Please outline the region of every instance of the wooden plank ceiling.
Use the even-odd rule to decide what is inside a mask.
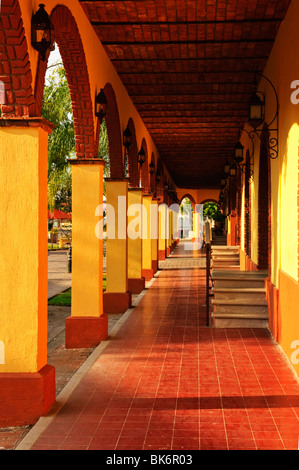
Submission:
[[[255,88],[255,71],[263,71],[272,48],[277,32],[289,6],[290,0],[100,0],[87,1],[79,0],[150,133],[166,166],[178,187],[191,188],[210,188],[219,187],[225,161],[232,159],[233,150],[238,138],[239,130],[247,120],[248,101]]]

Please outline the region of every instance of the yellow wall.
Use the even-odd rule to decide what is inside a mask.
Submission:
[[[47,133],[39,128],[0,128],[0,153],[1,157],[0,174],[0,184],[1,188],[0,209],[1,213],[0,222],[1,241],[0,264],[0,319],[0,341],[4,342],[5,354],[5,364],[0,364],[0,372],[35,372],[42,368],[47,362],[47,221]]]

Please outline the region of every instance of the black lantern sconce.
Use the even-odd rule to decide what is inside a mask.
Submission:
[[[165,178],[164,183],[164,189],[167,191],[169,188],[169,186],[167,181]]]
[[[141,168],[145,162],[146,158],[145,152],[143,147],[141,145],[141,148],[138,154],[138,162],[140,166]]]
[[[153,159],[149,165],[149,173],[152,177],[154,175],[155,171],[155,165],[153,161]]]
[[[156,176],[156,180],[157,184],[159,184],[161,180],[161,172],[159,171],[157,171]]]
[[[129,149],[132,144],[132,133],[130,128],[127,124],[127,126],[124,132],[123,133],[123,144],[127,151],[129,150]]]
[[[101,89],[99,93],[96,97],[95,102],[95,115],[97,116],[101,123],[106,116],[108,112],[108,104],[106,96],[103,89]]]
[[[248,124],[254,129],[248,133],[252,135],[254,134],[258,136],[261,141],[261,137],[262,129],[257,129],[265,120],[265,97],[264,93],[257,91],[251,98],[249,104],[249,111]],[[274,159],[278,158],[278,132],[279,110],[279,106],[278,95],[276,90],[271,80],[259,72],[255,72],[255,74],[266,80],[270,85],[274,93],[276,105],[276,108],[273,119],[271,121],[267,126],[267,130],[271,133],[275,133],[275,137],[272,136],[269,140],[269,144],[268,146],[270,153],[270,158]],[[276,126],[272,128],[271,126],[273,125],[276,120]]]
[[[227,161],[224,166],[224,173],[226,179],[229,175],[230,169],[230,163]]]
[[[46,61],[51,51],[55,50],[55,42],[54,27],[47,12],[46,12],[44,4],[39,4],[39,9],[33,16],[31,22],[31,41],[32,47],[40,53],[41,59],[42,61]]]
[[[253,161],[254,157],[254,137],[252,133],[253,132],[249,132],[244,128],[243,127],[242,131],[246,132],[248,135],[251,141],[252,147],[252,152],[249,158],[249,162],[243,163],[241,162],[244,162],[244,147],[239,140],[235,147],[234,152],[234,161],[235,163],[233,164],[237,172],[237,168],[239,168],[242,172],[247,174],[249,171],[250,177],[249,175],[250,182],[252,181],[253,177],[253,168],[249,168],[254,165]],[[230,176],[232,176],[231,171],[230,172]],[[234,169],[232,171],[234,174]],[[241,130],[240,133],[241,135]]]

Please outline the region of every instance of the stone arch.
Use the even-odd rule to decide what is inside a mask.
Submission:
[[[210,199],[206,199],[200,202],[200,204],[204,205],[206,203],[210,202],[214,203],[218,205],[218,202],[220,202],[212,198],[208,198]]]
[[[28,51],[28,45],[25,33],[19,2],[18,0],[1,0],[0,28],[1,62],[0,74],[1,92],[1,110],[3,118],[28,117],[36,116],[36,105],[33,92],[32,83],[32,76]]]
[[[90,81],[82,41],[77,24],[70,10],[65,5],[58,5],[52,11],[50,17],[55,29],[55,37],[64,66],[71,98],[74,124],[76,151],[77,158],[93,158],[97,156],[97,150],[96,141],[94,133],[94,122],[95,118],[93,105],[91,97]],[[38,113],[41,114],[45,75],[47,67],[47,61],[42,61],[39,56],[36,76],[35,93]]]
[[[145,152],[145,161],[141,168],[140,173],[140,184],[144,191],[144,193],[148,193],[150,190],[149,174],[149,170],[148,165],[149,167],[148,156],[148,151],[147,144],[145,138],[143,138],[141,145],[143,148]]]
[[[117,102],[114,90],[111,84],[107,83],[104,88],[104,92],[107,99],[108,105],[108,112],[106,118],[105,117],[107,131],[109,144],[110,174],[111,178],[124,178],[124,163],[122,139],[122,135],[121,131],[119,114]]]
[[[132,135],[132,143],[128,151],[128,169],[129,181],[129,185],[131,188],[135,188],[139,187],[139,182],[140,174],[139,176],[138,157],[138,150],[137,145],[135,125],[133,120],[134,119],[130,118],[127,124],[131,131]]]
[[[269,138],[269,131],[267,125],[265,124],[262,131],[261,136],[259,167],[258,199],[258,269],[268,270],[270,275],[271,263],[271,168],[270,161]]]

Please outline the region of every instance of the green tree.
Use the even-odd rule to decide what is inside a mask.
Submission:
[[[65,212],[72,212],[72,182],[71,167],[72,166],[68,165],[61,169],[59,168],[52,171],[49,176],[48,181],[48,206],[50,210],[56,209],[61,210]]]
[[[62,65],[57,65],[47,79],[44,90],[42,112],[43,117],[53,123],[56,127],[49,136],[48,155],[48,171],[50,176],[51,172],[58,169],[62,170],[67,164],[67,159],[75,156],[75,136],[71,102],[69,90],[64,68]]]

